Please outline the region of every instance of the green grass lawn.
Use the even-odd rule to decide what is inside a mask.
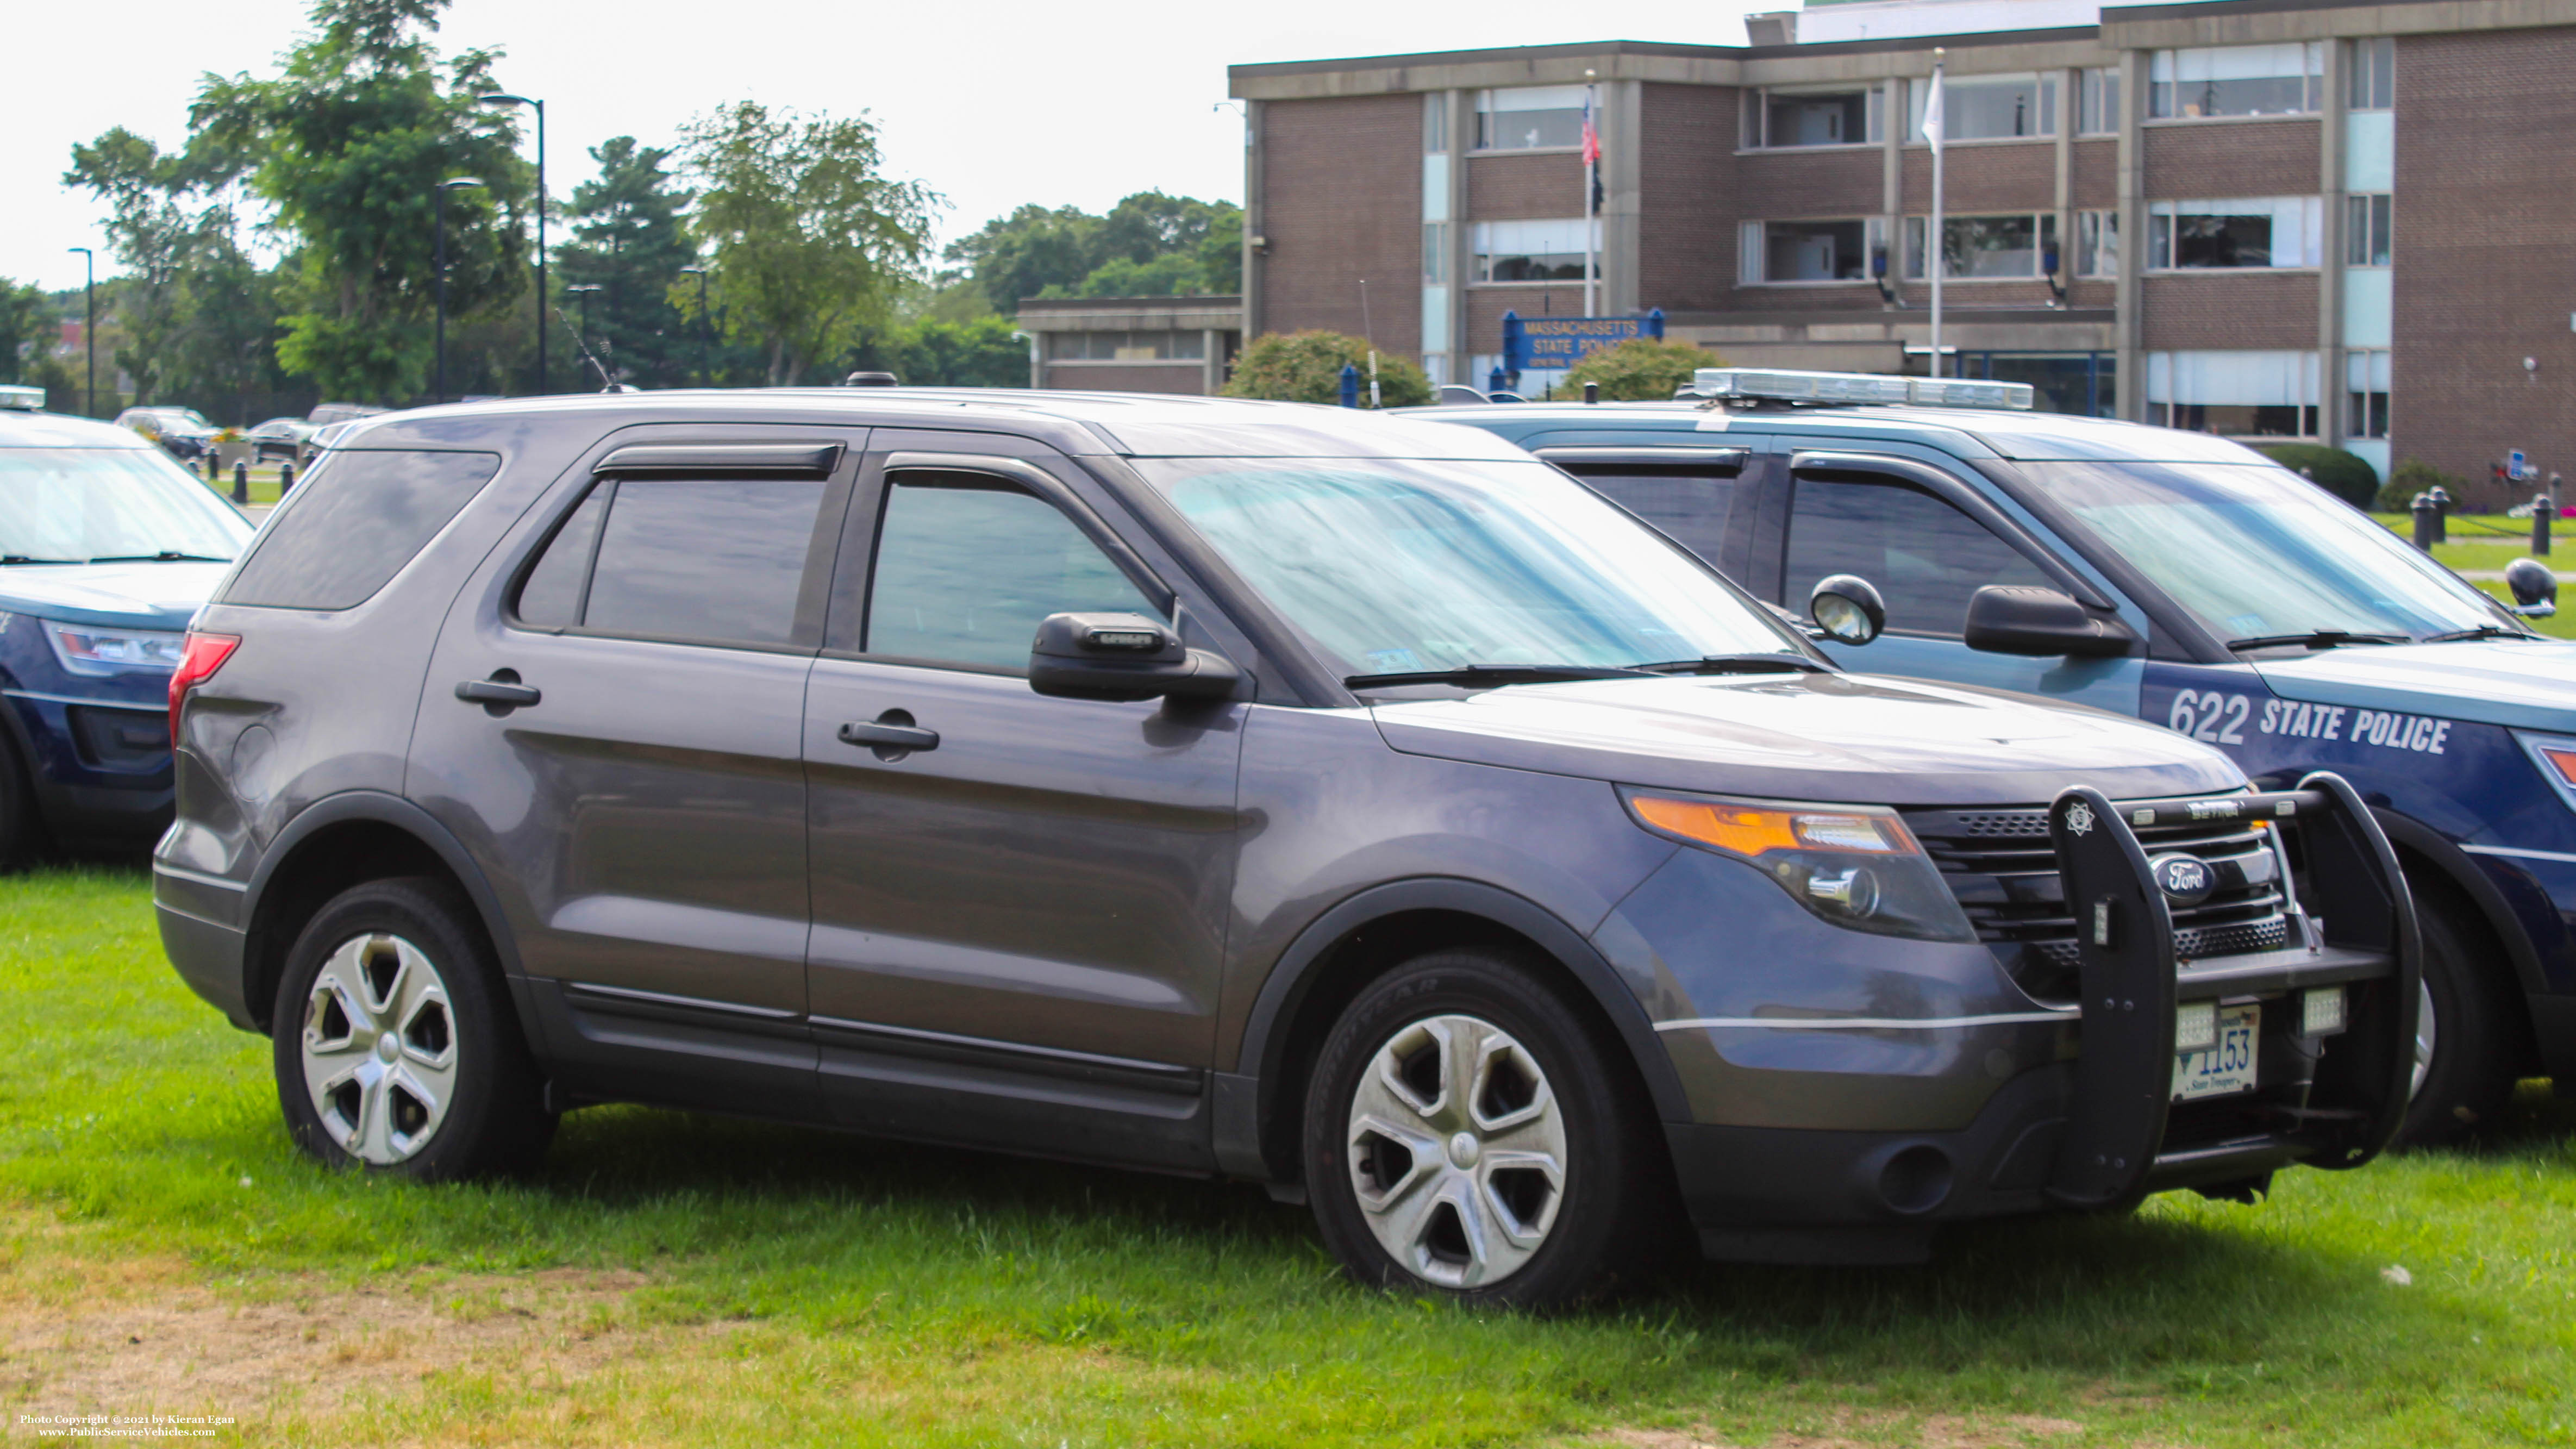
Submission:
[[[9,1413],[228,1414],[239,1441],[284,1444],[1427,1445],[2560,1445],[2576,1437],[2576,1111],[2528,1088],[2496,1146],[2383,1161],[2355,1174],[2290,1173],[2258,1208],[2162,1197],[2133,1217],[2028,1221],[1957,1232],[1931,1268],[1834,1271],[1677,1266],[1671,1288],[1644,1301],[1553,1321],[1480,1315],[1350,1289],[1335,1274],[1302,1210],[1273,1204],[1256,1188],[1033,1163],[625,1107],[570,1115],[543,1177],[527,1184],[424,1188],[320,1170],[290,1150],[278,1121],[264,1041],[231,1031],[162,962],[141,873],[90,867],[0,882],[0,1369]]]
[[[2456,571],[2499,574],[2514,558],[2530,556],[2529,522],[2496,515],[2463,515],[2449,520],[2448,542],[2433,545],[2432,557]],[[2576,520],[2561,520],[2553,539],[2553,551],[2546,561],[2559,572],[2576,572]],[[2537,631],[2553,637],[2576,639],[2576,590],[2569,590],[2562,614],[2529,621]],[[2412,520],[2407,514],[2389,513],[2371,515],[2403,538],[2412,539]],[[2499,599],[2511,602],[2510,592],[2499,579],[2471,579],[2472,585]]]

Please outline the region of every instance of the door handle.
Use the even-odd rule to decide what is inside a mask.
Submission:
[[[542,699],[541,690],[520,682],[516,671],[505,668],[495,671],[488,679],[464,681],[455,686],[454,695],[461,701],[481,704],[489,714],[499,718],[517,708],[537,705]]]
[[[846,744],[869,747],[882,761],[899,760],[911,752],[937,749],[941,738],[936,731],[918,726],[908,711],[890,708],[872,722],[845,722],[838,728],[838,738]]]

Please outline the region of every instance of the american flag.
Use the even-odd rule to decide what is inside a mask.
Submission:
[[[1582,123],[1582,159],[1586,165],[1597,165],[1600,159],[1601,151],[1594,113],[1592,88],[1587,87]]]

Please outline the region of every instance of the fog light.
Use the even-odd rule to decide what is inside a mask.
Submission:
[[[2201,1001],[2181,1004],[2177,1009],[2175,1043],[2177,1051],[2205,1050],[2216,1046],[2218,1037],[2216,1002]]]
[[[2337,1033],[2347,1028],[2344,990],[2339,986],[2307,990],[2302,997],[2302,1035],[2315,1036]]]
[[[1837,875],[1820,873],[1810,876],[1807,882],[1807,890],[1811,898],[1840,912],[1857,918],[1865,918],[1875,913],[1879,900],[1879,888],[1875,878],[1866,868],[1852,867]]]

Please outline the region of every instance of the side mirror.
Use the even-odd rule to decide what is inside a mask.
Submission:
[[[1057,613],[1043,620],[1035,634],[1030,661],[1030,685],[1040,695],[1115,701],[1138,701],[1155,698],[1216,699],[1231,695],[1241,672],[1222,656],[1185,647],[1177,634],[1160,620],[1129,613]]]
[[[1851,646],[1867,645],[1879,636],[1885,628],[1886,610],[1882,596],[1869,581],[1851,574],[1834,574],[1819,580],[1811,592],[1808,611],[1829,640]]]
[[[2525,617],[2548,617],[2555,614],[2557,585],[2553,571],[2536,558],[2523,557],[2512,560],[2505,568],[2505,581],[2515,601],[2512,612]]]
[[[1971,649],[2012,655],[2101,657],[2125,655],[2137,641],[2134,633],[2117,619],[2099,619],[2066,594],[2046,587],[1990,585],[1977,590],[1970,600],[1965,619],[1964,641]]]

